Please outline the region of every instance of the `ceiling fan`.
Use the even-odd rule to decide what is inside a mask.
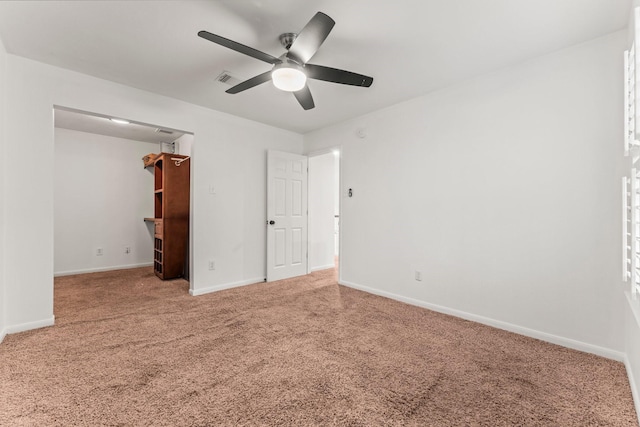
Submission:
[[[280,35],[280,41],[287,51],[279,58],[215,34],[205,31],[198,32],[198,36],[220,45],[268,63],[273,64],[272,70],[258,75],[240,83],[225,92],[235,94],[251,88],[271,80],[276,87],[284,91],[292,92],[302,107],[307,110],[315,107],[313,98],[306,82],[307,78],[348,85],[367,87],[371,86],[374,78],[348,71],[308,63],[327,37],[335,24],[334,20],[322,12],[317,12],[314,16],[299,33],[285,33]]]

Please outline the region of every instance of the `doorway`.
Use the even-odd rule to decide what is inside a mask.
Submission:
[[[308,206],[309,216],[309,272],[339,267],[340,250],[340,148],[334,148],[309,155],[309,202]]]
[[[194,135],[189,132],[125,120],[120,122],[111,117],[54,105],[54,156],[55,160],[54,187],[54,276],[60,276],[94,272],[152,266],[154,257],[154,224],[143,219],[154,216],[154,168],[144,168],[143,156],[163,152],[191,156]],[[189,237],[184,274],[185,279],[189,279],[190,265],[188,255],[192,243]]]

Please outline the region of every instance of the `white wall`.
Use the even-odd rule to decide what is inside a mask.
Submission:
[[[5,168],[0,168],[0,343],[5,336],[6,318],[5,274],[4,262],[5,246],[5,206],[4,183]],[[4,113],[5,109],[5,97],[4,95],[6,87],[5,82],[5,67],[7,54],[1,39],[0,42],[0,165],[4,165],[5,139]]]
[[[4,192],[6,231],[5,244],[12,249],[5,253],[6,312],[7,330],[13,332],[51,324],[53,320],[53,250],[54,132],[52,106],[57,105],[85,111],[126,118],[140,122],[193,132],[195,137],[192,156],[192,269],[190,277],[191,292],[195,294],[226,287],[262,280],[265,274],[265,199],[266,149],[301,153],[302,137],[296,134],[235,117],[176,100],[7,54],[6,89],[3,97],[11,108],[5,111],[5,138],[12,143],[5,146],[2,171],[12,179],[5,182]],[[216,270],[209,271],[207,265],[210,258],[216,258]],[[210,195],[208,189],[211,184],[215,185],[216,193]],[[226,96],[213,92],[210,96]]]
[[[306,153],[342,143],[342,188],[353,188],[354,197],[341,199],[342,281],[346,284],[581,349],[621,359],[623,348],[623,297],[620,288],[620,181],[622,174],[622,54],[626,34],[621,32],[548,55],[304,136]],[[355,132],[362,127],[367,138],[358,139]],[[422,271],[422,281],[414,281],[414,270]]]
[[[158,144],[124,139],[64,129],[55,128],[54,225],[54,275],[58,275],[151,265],[153,260],[153,224],[142,220],[146,217],[153,217],[153,170],[143,168],[142,156],[158,152]],[[96,256],[96,248],[102,248],[102,256]],[[130,247],[130,253],[125,253],[125,247]]]
[[[309,267],[311,271],[333,268],[335,264],[334,253],[334,225],[335,171],[335,155],[330,152],[322,155],[309,157],[308,162],[309,167],[308,184],[308,219],[309,241]]]
[[[175,140],[177,147],[176,153],[178,154],[190,156],[192,151],[192,147],[194,142],[194,136],[190,134],[184,134],[179,138]]]

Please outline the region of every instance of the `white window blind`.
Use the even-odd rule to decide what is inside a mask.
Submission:
[[[624,51],[624,140],[624,155],[628,157],[631,147],[637,145],[636,136],[636,110],[635,106],[636,102],[636,65],[635,42],[629,50]]]
[[[622,232],[623,252],[623,280],[629,283],[632,296],[636,299],[640,291],[640,177],[637,169],[633,167],[630,178],[624,177],[622,182],[623,184],[623,216],[622,220],[623,228]]]
[[[634,37],[629,49],[624,52],[624,155],[629,156],[631,150],[635,147],[640,147],[640,135],[637,134],[640,130],[636,125],[640,122],[640,108],[638,107],[640,86],[638,80],[640,77],[640,72],[638,72],[640,56],[636,49],[637,45],[640,40],[640,7],[634,8]]]
[[[631,255],[632,251],[631,240],[631,231],[632,227],[631,220],[631,198],[630,179],[626,176],[622,178],[622,255],[622,273],[623,281],[626,282],[631,278]]]

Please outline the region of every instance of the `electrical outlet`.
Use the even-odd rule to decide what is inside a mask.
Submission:
[[[215,262],[214,260],[210,260],[208,266],[209,270],[215,270]]]
[[[125,246],[124,250],[125,254],[130,254],[131,252],[131,247],[129,246]]]
[[[415,280],[417,281],[421,281],[422,279],[422,275],[421,271],[416,270],[415,273]]]
[[[103,254],[103,248],[100,248],[100,247],[96,249],[96,256],[102,256]]]

